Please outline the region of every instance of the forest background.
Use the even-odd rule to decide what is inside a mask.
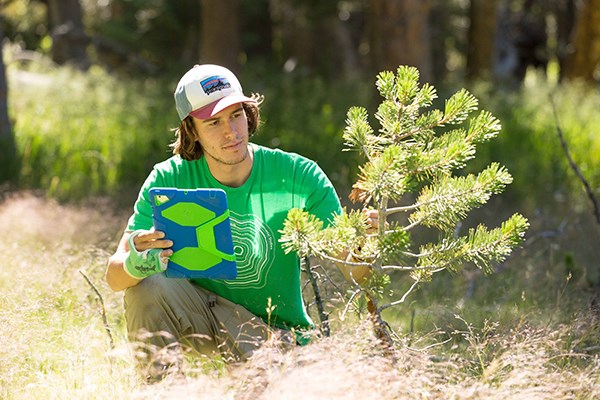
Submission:
[[[460,230],[482,222],[492,225],[518,210],[532,222],[524,245],[490,277],[475,271],[441,277],[420,290],[411,303],[390,312],[387,318],[404,337],[428,338],[436,343],[452,340],[439,348],[444,360],[466,375],[445,381],[438,375],[414,388],[448,390],[448,385],[463,381],[477,392],[504,398],[510,370],[523,372],[503,358],[502,348],[537,340],[553,344],[536,363],[546,368],[524,386],[544,386],[534,379],[553,379],[548,370],[585,375],[585,390],[568,380],[560,390],[574,390],[582,399],[598,393],[598,293],[600,289],[600,222],[594,201],[600,189],[600,90],[600,0],[359,0],[337,1],[299,0],[102,0],[0,0],[0,182],[0,218],[3,236],[11,238],[2,250],[13,255],[4,260],[0,277],[2,303],[0,331],[14,348],[1,356],[7,362],[0,368],[3,398],[17,398],[34,386],[45,399],[79,389],[92,398],[99,396],[88,382],[122,395],[135,379],[127,372],[122,380],[93,380],[89,371],[116,366],[102,357],[107,345],[94,294],[79,272],[88,276],[104,299],[117,348],[125,342],[119,294],[111,293],[102,281],[104,262],[116,243],[139,188],[154,163],[169,157],[170,129],[178,125],[172,94],[178,78],[194,63],[223,63],[238,73],[246,91],[264,94],[264,125],[254,142],[297,152],[317,161],[334,182],[345,206],[356,207],[346,198],[356,177],[358,161],[354,153],[342,152],[346,110],[357,104],[373,111],[379,101],[374,85],[376,73],[403,65],[417,66],[423,81],[437,86],[441,101],[463,86],[479,97],[481,107],[498,117],[503,127],[499,138],[478,148],[477,157],[464,172],[477,171],[494,160],[506,166],[515,179],[506,192],[472,215]],[[92,350],[67,339],[68,333],[83,330],[93,339]],[[46,331],[57,345],[40,355],[37,331]],[[424,361],[415,370],[431,375],[431,365]],[[88,373],[74,373],[88,355]],[[28,287],[14,283],[20,279],[41,281]],[[116,371],[129,371],[129,361],[122,361]],[[454,390],[459,397],[468,395],[458,384]],[[476,385],[493,382],[492,391]]]

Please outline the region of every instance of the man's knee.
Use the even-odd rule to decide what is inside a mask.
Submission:
[[[162,274],[157,274],[144,279],[135,286],[126,289],[124,299],[126,308],[130,305],[136,304],[139,305],[155,305],[159,301],[164,301],[164,300],[174,288],[173,289],[174,280],[168,279]]]

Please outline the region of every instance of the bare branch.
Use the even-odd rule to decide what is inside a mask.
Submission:
[[[312,286],[315,298],[315,302],[318,310],[319,316],[321,323],[321,328],[323,333],[325,337],[330,337],[330,330],[328,316],[324,309],[323,303],[319,287],[315,275],[319,276],[310,266],[310,261],[308,256],[304,256],[302,260],[308,273],[308,277]]]
[[[354,262],[346,260],[344,260],[334,257],[328,255],[311,247],[312,252],[319,257],[332,262],[343,264],[349,266],[368,266],[372,267],[376,269],[378,269],[381,267],[377,267],[370,263],[364,262]]]
[[[341,320],[344,320],[345,316],[347,313],[351,304],[354,299],[362,290],[364,289],[360,288],[356,290],[355,290],[350,297],[350,298],[346,303],[346,305],[340,317]]]
[[[446,269],[435,265],[425,266],[416,266],[412,267],[406,266],[387,265],[380,268],[383,270],[390,270],[409,271],[430,270],[434,272],[439,272],[439,270],[441,270]]]
[[[387,308],[395,306],[404,302],[409,294],[414,290],[419,282],[419,280],[415,280],[415,281],[407,291],[402,297],[402,298],[396,301],[380,306],[378,310],[380,312],[386,309]]]
[[[569,164],[571,168],[579,179],[583,184],[585,188],[587,194],[591,201],[593,205],[594,211],[594,215],[598,223],[600,224],[600,205],[594,194],[593,190],[572,158],[559,123],[557,110],[553,98],[551,94],[549,97],[553,112],[557,133],[562,147],[568,160]]]
[[[389,208],[387,210],[388,215],[400,212],[406,212],[411,211],[417,209],[422,205],[420,204],[414,204],[410,206],[401,206]]]
[[[335,282],[331,277],[326,269],[321,265],[315,265],[313,268],[311,265],[311,270],[314,270],[318,268],[321,269],[322,272],[326,279],[322,279],[324,283],[325,282],[328,282],[336,291],[341,292],[342,290]]]

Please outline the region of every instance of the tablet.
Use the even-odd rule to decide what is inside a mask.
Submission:
[[[170,258],[165,273],[167,277],[182,278],[233,279],[237,277],[237,270],[226,193],[220,189],[193,189],[153,188],[149,191],[153,212],[153,221],[155,229],[165,233],[165,237],[173,242],[173,254]]]

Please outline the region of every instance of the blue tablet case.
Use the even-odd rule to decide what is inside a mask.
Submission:
[[[174,253],[170,258],[165,273],[167,277],[184,278],[233,279],[237,277],[237,270],[234,251],[226,193],[220,189],[194,189],[152,188],[149,192],[153,210],[153,221],[155,229],[165,232],[166,238],[173,241],[172,249]]]

